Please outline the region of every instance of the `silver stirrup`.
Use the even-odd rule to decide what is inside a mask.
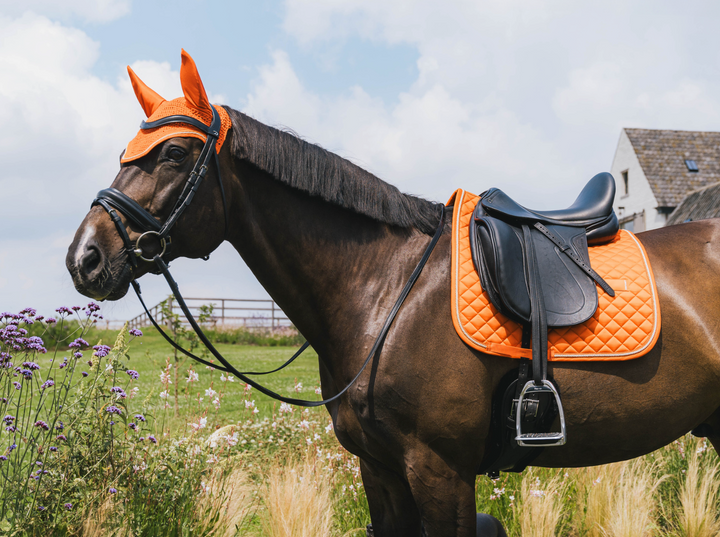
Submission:
[[[516,412],[516,440],[519,446],[528,447],[551,447],[564,445],[566,442],[566,428],[563,409],[559,395],[552,383],[547,380],[542,380],[542,385],[536,385],[533,379],[526,383],[521,392],[517,403]],[[538,394],[540,393],[553,393],[557,405],[560,424],[560,432],[537,433],[529,433],[523,434],[521,428],[521,414],[523,406],[523,400],[527,394]]]

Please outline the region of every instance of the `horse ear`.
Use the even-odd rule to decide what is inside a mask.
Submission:
[[[187,102],[191,107],[201,111],[205,111],[212,110],[203,84],[194,61],[183,48],[181,52],[182,62],[180,72],[181,83],[184,95]]]
[[[135,94],[147,117],[150,117],[165,100],[161,96],[151,89],[136,75],[129,65],[127,68]]]

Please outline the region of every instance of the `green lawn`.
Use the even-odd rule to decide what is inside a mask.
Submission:
[[[237,422],[252,411],[245,406],[245,399],[254,400],[259,412],[254,418],[272,417],[279,407],[279,403],[253,389],[246,396],[244,383],[240,381],[221,381],[221,371],[209,371],[207,367],[181,355],[176,368],[174,350],[153,327],[145,327],[142,337],[135,338],[130,345],[128,368],[136,370],[141,376],[133,385],[139,388],[138,397],[149,397],[155,408],[163,410],[164,402],[160,397],[165,388],[159,379],[167,363],[171,363],[171,384],[168,391],[174,397],[176,385],[178,389],[178,404],[181,421],[190,413],[195,414],[198,408],[197,400],[201,397],[208,414],[217,415],[213,421],[219,425]],[[255,377],[261,384],[274,391],[287,396],[314,400],[321,399],[314,391],[320,385],[317,354],[309,348],[288,367],[276,373]],[[281,347],[217,344],[215,348],[240,371],[265,371],[274,369],[281,365],[297,351],[299,347]],[[113,345],[118,331],[95,331],[87,341],[93,345],[100,339],[105,344]],[[220,409],[216,410],[205,392],[209,387],[222,394]],[[187,383],[190,368],[198,374],[199,382]],[[298,382],[302,384],[301,392],[294,391]],[[201,355],[201,349],[194,349],[196,354]],[[174,406],[172,397],[166,400]],[[173,411],[167,416],[172,417]]]

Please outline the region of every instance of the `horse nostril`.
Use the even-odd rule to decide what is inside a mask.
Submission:
[[[80,267],[82,272],[87,276],[91,274],[96,270],[100,264],[102,260],[102,256],[99,250],[96,246],[89,246],[81,259]]]

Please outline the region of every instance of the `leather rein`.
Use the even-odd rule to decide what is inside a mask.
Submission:
[[[138,258],[147,262],[153,262],[165,278],[187,319],[200,340],[221,365],[207,361],[182,348],[165,333],[149,311],[142,297],[139,283],[133,278],[131,283],[151,323],[172,346],[185,355],[202,364],[234,375],[263,394],[285,403],[307,407],[315,407],[325,405],[341,397],[358,379],[372,358],[381,347],[397,314],[424,267],[440,237],[444,226],[445,209],[442,205],[439,223],[434,235],[387,317],[383,326],[362,366],[357,374],[341,391],[331,398],[319,401],[302,400],[279,395],[246,376],[249,375],[263,375],[277,372],[292,363],[310,344],[306,341],[298,351],[281,366],[271,371],[261,372],[240,372],[225,359],[209,340],[195,320],[179,290],[178,286],[170,273],[168,264],[162,259],[172,241],[169,232],[190,203],[207,173],[210,160],[214,155],[216,171],[223,203],[226,236],[229,224],[229,216],[224,188],[221,176],[218,156],[215,146],[220,133],[221,119],[216,109],[212,105],[213,119],[209,126],[189,116],[173,115],[151,122],[142,121],[140,129],[150,129],[173,123],[185,123],[196,127],[207,135],[206,141],[198,158],[169,217],[162,226],[152,215],[133,199],[115,188],[100,190],[91,206],[99,205],[107,211],[124,243],[133,270],[138,268]],[[116,208],[143,231],[133,245],[125,226],[117,213]],[[151,257],[144,257],[142,243],[153,237],[157,240],[161,251]]]

